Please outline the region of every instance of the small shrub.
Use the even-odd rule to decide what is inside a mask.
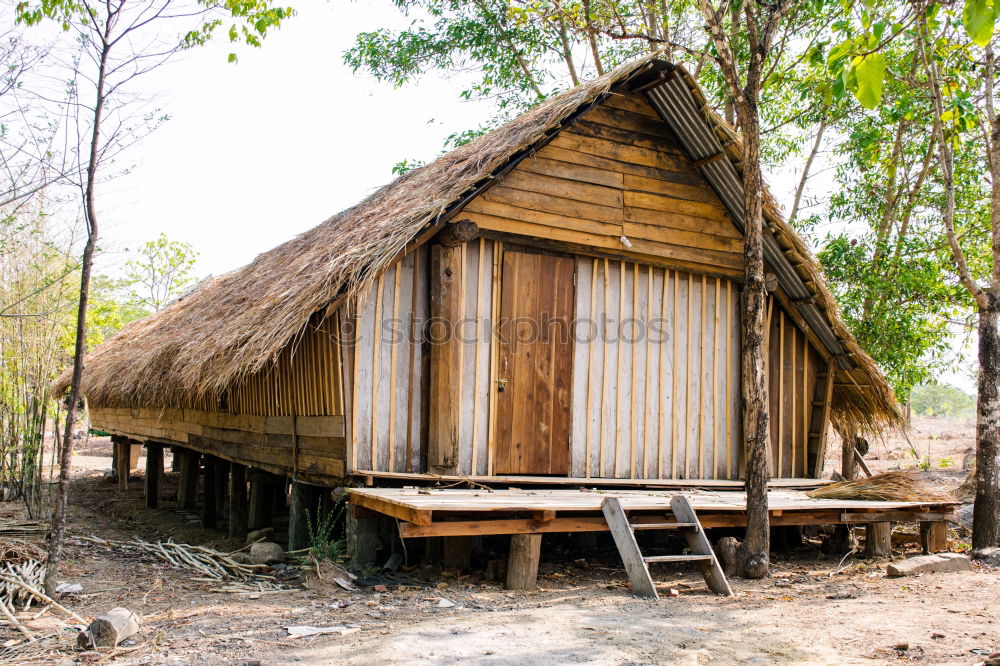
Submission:
[[[310,511],[306,508],[306,521],[309,539],[309,554],[317,560],[328,560],[334,562],[342,561],[346,553],[346,540],[335,538],[337,528],[346,507],[346,498],[341,496],[329,511],[318,516],[315,522],[312,517]]]

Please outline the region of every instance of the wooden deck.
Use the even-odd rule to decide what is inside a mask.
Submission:
[[[592,531],[608,530],[600,505],[607,496],[618,497],[634,522],[662,522],[669,511],[671,496],[680,493],[687,497],[705,527],[745,527],[746,493],[735,491],[692,490],[678,491],[650,490],[539,489],[475,490],[416,488],[348,488],[349,501],[354,507],[399,519],[401,537],[414,537]],[[902,522],[935,522],[955,519],[956,504],[813,499],[797,489],[769,490],[769,508],[772,525],[848,524],[891,521]]]

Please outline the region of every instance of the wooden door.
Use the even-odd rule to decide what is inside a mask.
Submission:
[[[573,343],[571,327],[575,303],[574,271],[575,263],[571,257],[508,249],[503,254],[498,352],[497,408],[494,473],[500,474],[567,475],[569,470],[571,389]]]

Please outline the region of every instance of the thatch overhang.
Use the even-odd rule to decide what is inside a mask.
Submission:
[[[359,290],[411,248],[424,241],[461,210],[462,206],[547,142],[576,117],[618,91],[642,88],[681,140],[729,210],[737,226],[741,226],[740,196],[733,196],[733,173],[738,179],[741,144],[736,132],[709,108],[695,81],[684,69],[651,56],[623,66],[552,99],[486,135],[394,180],[360,203],[258,257],[248,265],[205,282],[196,291],[149,317],[131,324],[87,355],[82,391],[93,406],[187,406],[222,393],[226,387],[266,368],[287,345],[294,344],[312,318]],[[882,374],[844,324],[814,255],[782,217],[773,196],[765,192],[769,253],[767,258],[785,290],[839,366],[831,414],[834,424],[872,430],[902,424],[899,408]],[[726,159],[703,160],[705,150],[724,151]],[[66,371],[52,387],[60,393],[70,380]],[[717,148],[706,141],[715,136]]]

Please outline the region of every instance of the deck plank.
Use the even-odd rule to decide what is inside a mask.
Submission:
[[[377,511],[393,504],[398,515],[403,508],[417,513],[432,512],[474,513],[516,511],[601,512],[601,502],[608,496],[618,497],[627,511],[670,511],[670,497],[682,493],[697,512],[741,512],[746,510],[745,493],[736,491],[687,490],[683,491],[639,490],[606,490],[598,492],[578,489],[486,490],[411,488],[350,488],[348,492],[352,501]],[[914,502],[890,502],[809,498],[804,492],[793,490],[773,490],[768,493],[769,511],[774,512],[833,510],[852,513],[870,511],[909,510],[948,510],[956,503]]]

